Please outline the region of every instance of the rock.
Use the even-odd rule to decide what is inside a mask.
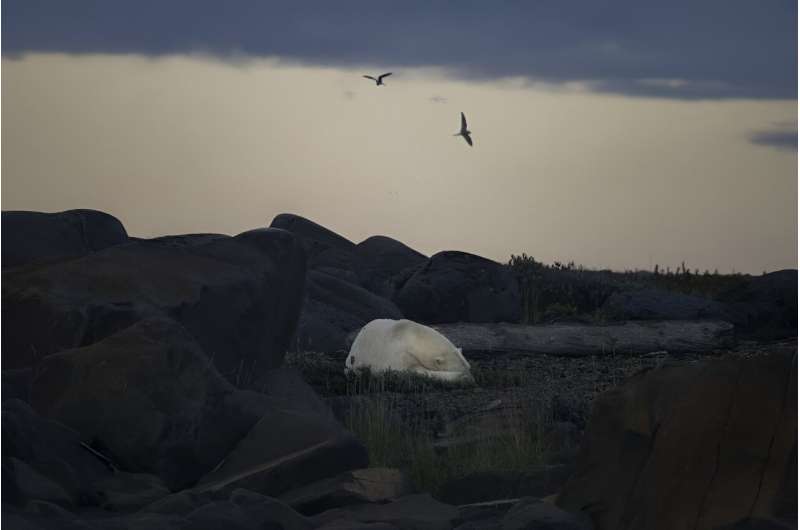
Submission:
[[[737,327],[737,332],[745,337],[769,340],[797,336],[798,295],[797,270],[789,269],[751,278],[742,284],[720,295],[719,299],[730,307],[731,320]]]
[[[279,498],[297,511],[306,515],[313,515],[334,508],[363,503],[380,503],[388,501],[413,493],[413,485],[405,474],[399,470],[388,468],[368,468],[345,472],[333,478],[326,479],[286,493]]]
[[[23,505],[30,500],[42,500],[68,507],[73,506],[73,498],[56,482],[43,475],[23,461],[13,457],[3,457],[2,472],[4,476],[3,483],[7,493],[11,494],[9,499]]]
[[[230,501],[244,512],[248,519],[259,529],[277,526],[283,530],[308,530],[314,526],[312,520],[299,514],[283,502],[243,489],[238,489],[233,491],[230,497]]]
[[[265,412],[260,420],[227,456],[217,468],[203,477],[195,490],[201,492],[231,491],[237,488],[245,488],[265,495],[274,496],[348,470],[366,467],[368,462],[366,449],[349,433],[342,428],[333,418],[298,409],[273,407]]]
[[[436,496],[440,500],[448,504],[459,505],[473,504],[504,499],[527,497],[541,497],[558,492],[567,481],[574,470],[574,465],[556,464],[558,465],[543,465],[537,468],[524,471],[491,471],[475,472],[463,477],[457,478],[444,483],[440,488]]]
[[[458,506],[459,512],[459,522],[455,530],[501,530],[503,517],[513,505],[517,504],[520,499],[515,498],[513,499],[504,499],[486,502],[469,504]]]
[[[406,530],[449,530],[457,519],[459,515],[458,509],[435,500],[428,494],[417,494],[403,497],[387,504],[367,504],[346,509],[340,508],[327,511],[314,517],[315,522],[320,523],[323,528],[330,528],[335,521],[369,523],[385,523]],[[350,526],[340,526],[345,529]]]
[[[682,528],[713,529],[749,517],[797,521],[797,366],[788,355],[776,354],[742,359],[729,359],[679,366],[662,366],[634,377],[621,387],[608,392],[597,399],[583,441],[575,473],[561,492],[556,504],[568,510],[588,510],[597,529],[653,529]]]
[[[186,515],[207,504],[214,501],[214,496],[209,493],[198,493],[191,490],[184,490],[164,497],[145,506],[139,510],[142,513],[155,513],[169,515]]]
[[[23,368],[14,370],[2,370],[2,385],[0,385],[0,389],[2,392],[2,401],[13,399],[18,399],[27,402],[30,398],[31,383],[33,376],[33,370],[30,368]]]
[[[706,319],[728,320],[728,309],[724,304],[706,298],[652,288],[638,290],[617,292],[607,299],[600,310],[609,318],[613,320],[687,320]]]
[[[168,319],[155,318],[146,320],[93,345],[48,356],[42,362],[33,385],[32,404],[41,414],[76,429],[85,441],[100,444],[121,469],[156,474],[172,489],[184,488],[214,467],[249,430],[269,404],[269,398],[237,390],[220,376],[194,340],[180,325]]]
[[[242,385],[256,382],[263,371],[280,366],[296,325],[302,302],[305,264],[301,246],[290,233],[272,228],[242,233],[235,237],[214,238],[180,245],[180,238],[135,242],[110,248],[82,258],[32,270],[16,270],[3,272],[2,352],[4,368],[21,368],[35,364],[43,357],[63,350],[92,344],[145,318],[169,316],[180,322],[198,342],[223,376]],[[47,323],[47,333],[42,332],[42,323]]]
[[[359,271],[361,283],[368,290],[379,296],[390,299],[394,296],[396,287],[393,280],[404,271],[422,265],[428,258],[400,242],[385,236],[373,236],[356,245],[356,253],[360,259],[360,267]]]
[[[307,297],[299,323],[296,340],[293,346],[296,351],[316,351],[333,352],[347,349],[347,338],[349,333],[358,331],[367,323],[378,318],[401,319],[403,314],[393,303],[374,294],[363,288],[330,275],[317,271],[312,271],[308,273],[307,290]]]
[[[309,259],[309,263],[313,262],[316,257],[323,252],[330,249],[339,249],[351,254],[355,254],[355,244],[332,231],[314,222],[297,215],[284,213],[276,216],[271,223],[270,227],[286,230],[300,237]]]
[[[475,255],[453,251],[436,253],[417,270],[394,295],[393,300],[408,319],[423,323],[478,322],[519,322],[521,317],[521,300],[517,281],[508,267]]]
[[[10,463],[9,472],[15,467],[27,471],[26,466],[14,466],[8,458],[13,458],[24,463],[39,475],[56,484],[68,496],[70,505],[96,505],[100,502],[95,489],[96,482],[111,476],[111,470],[100,460],[82,446],[79,433],[57,422],[42,418],[27,404],[18,400],[6,400],[2,406],[2,445],[4,461]],[[5,488],[4,502],[24,502],[24,497],[13,500],[13,486]],[[4,484],[13,474],[7,474],[4,465],[3,478]],[[57,497],[62,497],[60,490]]]
[[[572,514],[553,505],[534,498],[524,498],[512,507],[502,520],[502,530],[592,530],[592,525],[587,516],[579,514]]]
[[[796,530],[797,526],[796,524],[784,523],[778,521],[762,519],[755,519],[747,518],[730,525],[719,527],[714,530]]]
[[[105,509],[118,512],[128,512],[137,510],[157,500],[168,496],[171,492],[159,478],[153,475],[137,473],[131,473],[118,471],[112,476],[95,483],[95,487],[103,500],[102,505]]]
[[[126,231],[121,222],[113,216],[99,211],[82,209],[53,213],[22,211],[2,211],[3,234],[2,257],[3,268],[8,268],[54,260],[79,257],[84,255],[127,242],[128,238]]]
[[[532,325],[497,323],[493,324],[471,324],[467,323],[441,324],[432,326],[465,352],[495,353],[506,352],[555,355],[575,357],[611,354],[643,354],[659,350],[666,350],[673,353],[710,351],[730,346],[734,341],[732,324],[722,321],[630,321],[604,325],[582,324],[560,324]]]

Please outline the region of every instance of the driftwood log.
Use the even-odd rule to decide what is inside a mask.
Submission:
[[[710,351],[731,345],[733,325],[723,321],[676,321],[630,321],[605,325],[567,324],[533,325],[507,324],[475,324],[461,323],[436,325],[432,326],[465,352],[512,352],[566,356],[584,356],[606,354],[619,354],[632,355],[660,351],[674,353]]]
[[[628,321],[602,325],[580,324],[567,324],[527,325],[503,323],[459,323],[430,325],[465,352],[487,354],[508,352],[576,357],[609,354],[639,355],[657,351],[665,351],[670,353],[705,352],[730,346],[733,341],[733,325],[727,322],[715,320],[670,321]],[[353,331],[348,338],[348,348],[358,333]]]

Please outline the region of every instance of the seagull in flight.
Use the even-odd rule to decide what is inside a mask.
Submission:
[[[461,131],[453,136],[463,136],[466,142],[471,146],[474,144],[471,138],[471,132],[467,128],[467,124],[465,116],[463,112],[461,112]]]
[[[367,75],[365,75],[362,77],[375,81],[377,86],[385,85],[383,82],[383,78],[384,78],[393,74],[390,71],[389,73],[385,73],[381,75],[376,79],[375,77]]]

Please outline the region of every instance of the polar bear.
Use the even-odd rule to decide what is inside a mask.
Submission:
[[[375,372],[390,370],[399,371],[408,371],[446,381],[457,381],[474,382],[470,369],[470,365],[463,356],[460,349],[455,346],[445,337],[434,329],[409,320],[376,319],[365,325],[356,336],[346,360],[345,373],[362,368],[368,368]]]

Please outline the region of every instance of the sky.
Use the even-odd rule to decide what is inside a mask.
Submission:
[[[264,225],[282,211],[303,215],[356,242],[377,234],[391,236],[426,254],[461,249],[501,261],[524,252],[546,262],[571,260],[591,267],[625,269],[675,266],[755,273],[797,266],[797,3],[785,1],[629,2],[408,2],[228,2],[133,2],[2,0],[2,208],[48,211],[93,207],[114,214],[137,237],[203,232],[234,233]],[[471,148],[456,134],[463,110],[476,145]],[[393,71],[383,88],[360,76]]]

